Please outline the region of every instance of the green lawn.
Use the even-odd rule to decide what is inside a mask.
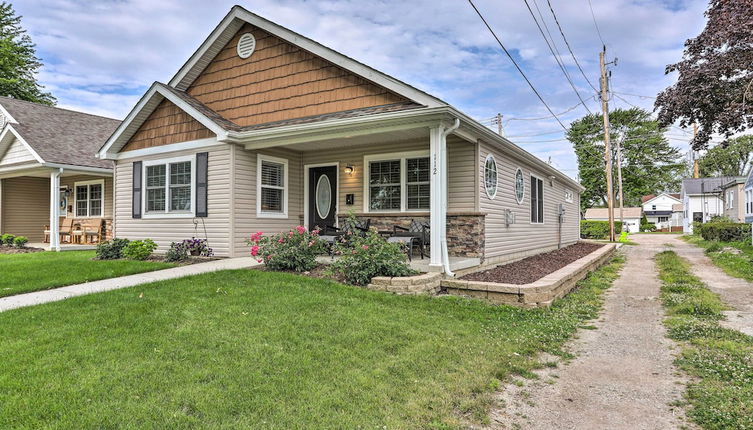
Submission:
[[[64,252],[44,252],[21,254],[0,254],[0,297],[76,284],[91,281],[116,277],[167,268],[175,266],[168,263],[142,261],[118,260],[94,261],[95,251],[66,251]]]
[[[715,264],[721,268],[726,273],[731,276],[744,279],[753,282],[753,248],[750,241],[740,242],[721,242],[707,241],[699,236],[691,235],[681,237],[686,241],[696,245],[705,249],[707,254]],[[740,255],[727,252],[720,252],[723,247],[728,247],[735,248],[741,251]]]
[[[601,294],[616,277],[622,261],[618,259],[581,281],[581,288],[549,309],[526,310],[455,297],[398,296],[295,275],[252,270],[225,271],[162,282],[0,313],[0,428],[249,428],[280,429],[313,428],[441,428],[461,428],[487,419],[493,391],[511,374],[529,375],[536,364],[532,358],[541,350],[564,355],[560,348],[586,320],[595,318],[602,303]]]
[[[753,429],[753,337],[723,327],[718,323],[723,317],[724,306],[718,296],[712,292],[696,277],[691,274],[687,262],[671,251],[665,251],[656,256],[662,282],[661,296],[668,315],[665,321],[669,337],[683,344],[683,348],[675,363],[692,377],[687,390],[686,397],[691,406],[687,416],[705,429]]]

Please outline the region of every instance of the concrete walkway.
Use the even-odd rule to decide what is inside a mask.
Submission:
[[[576,355],[571,363],[540,371],[538,380],[524,381],[521,387],[510,383],[499,396],[499,408],[492,412],[490,428],[498,429],[659,429],[692,428],[683,418],[683,411],[670,405],[682,397],[684,385],[673,364],[674,343],[666,338],[662,323],[664,312],[658,297],[660,286],[653,258],[656,253],[665,249],[663,242],[644,241],[638,236],[631,236],[639,245],[621,247],[627,258],[625,266],[611,289],[606,293],[603,313],[594,324],[596,330],[581,330],[568,349]],[[674,240],[664,235],[666,240]]]
[[[74,285],[53,289],[0,298],[0,312],[23,307],[62,300],[72,297],[113,290],[125,288],[152,282],[172,279],[222,270],[250,268],[259,264],[256,260],[250,257],[224,259],[150,272],[131,275]]]

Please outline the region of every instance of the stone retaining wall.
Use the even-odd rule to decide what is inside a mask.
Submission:
[[[400,294],[436,294],[440,289],[440,282],[443,276],[441,273],[428,273],[415,276],[401,277],[374,277],[371,284],[366,287],[373,290],[390,292]]]
[[[533,283],[521,285],[453,279],[446,279],[441,281],[441,286],[451,294],[462,295],[486,299],[493,303],[514,305],[525,307],[549,307],[553,300],[563,297],[573,289],[578,282],[587,276],[587,274],[609,261],[615,253],[616,244],[608,244],[603,247],[580,259],[540,279]]]

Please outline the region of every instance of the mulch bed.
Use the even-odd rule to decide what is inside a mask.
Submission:
[[[4,245],[0,245],[0,254],[17,254],[32,253],[44,251],[44,249],[40,248],[28,247],[20,248],[12,247]]]
[[[604,246],[603,244],[580,242],[579,243],[557,250],[533,256],[514,262],[483,271],[469,274],[461,277],[460,279],[466,280],[512,284],[520,285],[534,282],[545,276],[558,270]]]

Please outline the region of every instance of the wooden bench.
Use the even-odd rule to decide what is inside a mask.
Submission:
[[[60,222],[60,227],[59,231],[60,241],[64,243],[99,243],[102,239],[102,235],[104,220],[99,218],[83,219],[63,218]],[[45,243],[49,243],[50,230],[48,225],[44,227]]]

